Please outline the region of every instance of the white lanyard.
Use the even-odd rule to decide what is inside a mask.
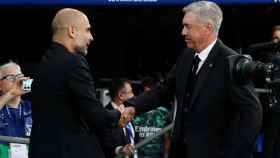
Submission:
[[[5,106],[9,119],[10,118],[12,118],[8,105]],[[22,116],[21,111],[21,102],[19,105],[19,117],[21,120],[21,114]]]

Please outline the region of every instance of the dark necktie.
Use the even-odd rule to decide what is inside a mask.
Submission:
[[[195,85],[197,77],[197,74],[196,73],[198,69],[199,61],[200,63],[200,59],[197,54],[192,61],[191,69],[189,73],[188,78],[186,85],[186,95],[185,100],[186,98],[186,102],[185,102],[188,107],[192,96],[192,95]]]
[[[199,66],[200,59],[198,55],[196,55],[193,60],[192,63],[192,69],[191,73],[189,77],[190,84],[194,85],[193,84],[195,83],[196,79],[197,75],[196,77],[197,74],[196,73],[198,69],[198,64]]]

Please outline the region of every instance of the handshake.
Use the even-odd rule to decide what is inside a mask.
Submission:
[[[121,116],[119,122],[119,127],[121,127],[121,128],[125,127],[126,124],[132,120],[135,114],[135,108],[133,107],[126,107],[122,113],[121,112]]]

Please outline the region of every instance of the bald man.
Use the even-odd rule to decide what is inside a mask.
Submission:
[[[67,8],[59,11],[54,18],[52,23],[53,37],[53,41],[60,43],[65,46],[68,50],[69,52],[74,53],[80,53],[84,56],[87,55],[87,51],[89,44],[93,41],[93,37],[90,31],[91,25],[90,27],[89,21],[86,15],[79,11],[73,9]]]
[[[80,11],[69,8],[58,11],[53,20],[52,25],[53,36],[52,43],[47,51],[38,67],[38,74],[34,81],[33,94],[33,105],[32,109],[34,122],[32,130],[29,155],[29,158],[104,158],[103,152],[95,135],[95,131],[106,126],[113,127],[117,126],[121,114],[115,110],[110,111],[106,111],[97,99],[95,93],[94,84],[87,61],[84,57],[87,53],[87,49],[93,38],[90,30],[91,26],[86,15]]]

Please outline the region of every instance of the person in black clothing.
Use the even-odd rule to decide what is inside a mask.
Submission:
[[[131,122],[128,122],[126,126],[127,127],[120,128],[122,127],[112,128],[101,129],[99,135],[100,141],[104,151],[106,151],[105,154],[106,158],[113,158],[117,156],[118,155],[124,155],[122,156],[127,157],[131,156],[132,158],[136,158],[136,153],[134,153],[134,137],[135,135],[134,128]],[[107,104],[105,108],[109,110],[115,109],[121,112],[126,109],[123,103],[123,102],[130,98],[134,97],[134,94],[132,88],[131,83],[129,80],[121,78],[122,79],[113,79],[111,85],[109,89],[109,93],[112,100],[109,104]]]
[[[231,71],[229,67],[228,57],[237,53],[223,44],[218,38],[218,34],[223,15],[221,9],[216,3],[208,1],[195,1],[184,8],[184,16],[182,22],[183,27],[182,34],[188,47],[181,55],[163,83],[158,87],[150,91],[140,95],[127,101],[131,106],[131,111],[135,110],[136,115],[150,110],[160,106],[167,106],[173,100],[175,95],[177,100],[176,119],[175,117],[170,158],[215,158],[219,157],[224,158],[250,158],[254,147],[255,139],[262,123],[262,108],[252,85],[248,84],[244,85],[237,84],[231,77]]]
[[[93,79],[87,62],[84,56],[88,53],[87,49],[93,38],[90,31],[91,27],[87,16],[79,10],[69,8],[65,8],[58,11],[52,22],[52,32],[53,30],[52,42],[49,48],[39,64],[34,83],[32,99],[33,104],[32,109],[33,124],[30,142],[29,158],[75,158],[79,157],[84,158],[104,158],[104,154],[96,137],[94,130],[108,126],[117,127],[119,123],[120,116],[120,112],[116,110],[109,111],[104,109],[100,102],[96,97]]]
[[[268,110],[265,114],[266,117],[264,125],[264,158],[280,158],[280,103],[272,96],[270,97],[263,97],[264,106],[266,106]],[[272,28],[272,40],[275,44],[280,42],[280,25],[277,25]],[[280,60],[280,56],[279,52],[280,50],[272,50],[271,53],[273,56],[270,60],[270,61],[277,58]],[[280,78],[280,74],[275,72],[274,77],[279,79]],[[279,46],[278,49],[280,49]]]

